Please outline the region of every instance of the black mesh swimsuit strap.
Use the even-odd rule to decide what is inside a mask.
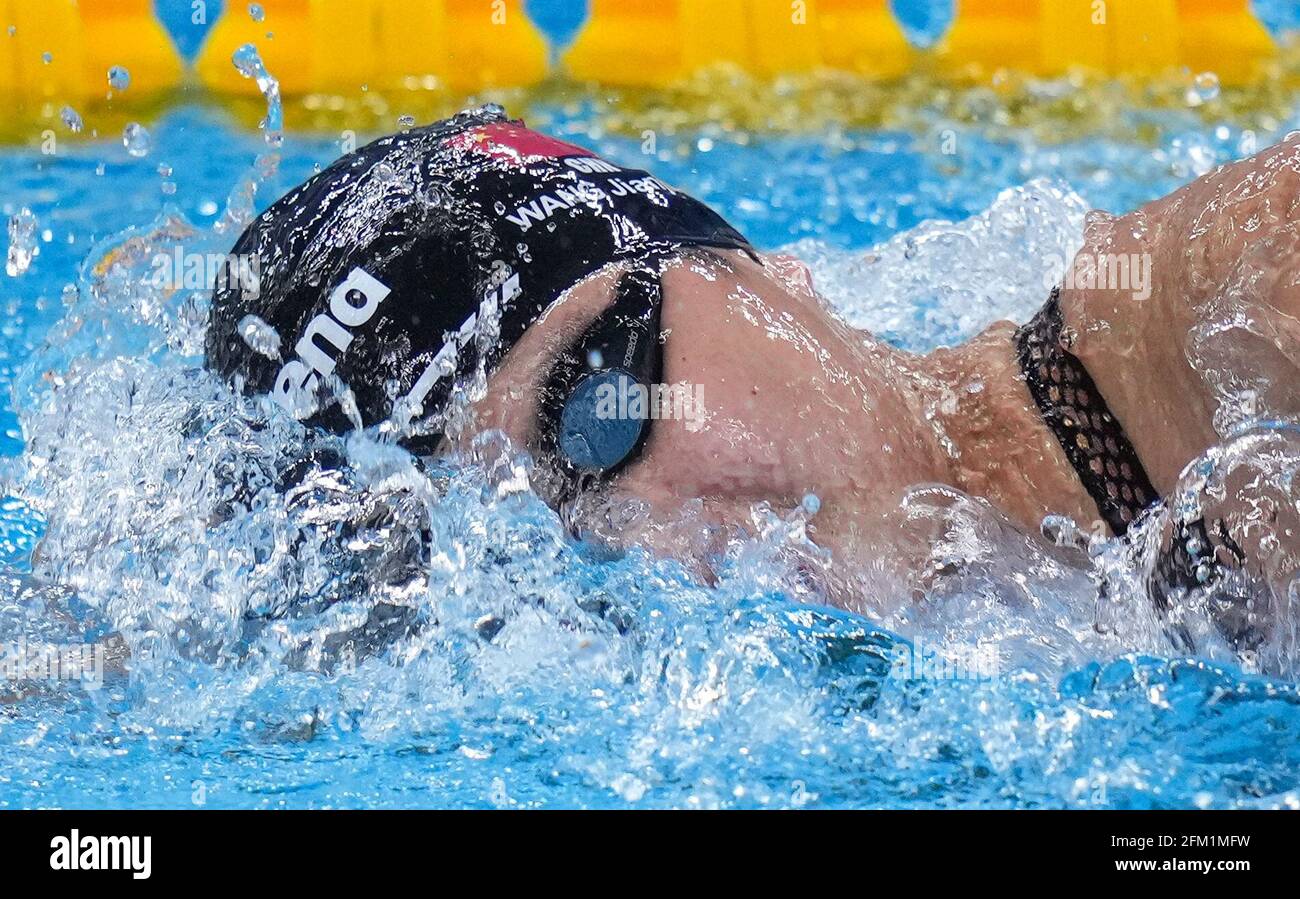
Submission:
[[[1123,536],[1134,519],[1159,497],[1122,426],[1107,405],[1083,364],[1061,342],[1063,321],[1057,287],[1043,308],[1015,334],[1019,363],[1030,392],[1043,417],[1113,533]]]
[[[1132,522],[1160,498],[1117,417],[1111,412],[1083,364],[1062,343],[1063,320],[1058,289],[1054,289],[1047,303],[1016,335],[1017,357],[1032,397],[1112,532],[1124,537]],[[1177,595],[1201,588],[1221,587],[1228,567],[1241,567],[1246,557],[1221,520],[1215,520],[1210,528],[1202,517],[1191,521],[1174,518],[1168,546],[1160,553],[1148,582],[1151,597],[1160,612],[1169,612]],[[1243,598],[1227,595],[1219,597],[1214,618],[1219,631],[1236,647],[1251,647],[1263,638],[1241,610]],[[1184,625],[1174,622],[1169,637],[1186,652],[1196,649]]]
[[[1046,305],[1015,335],[1019,363],[1034,401],[1109,527],[1116,536],[1124,536],[1132,522],[1160,498],[1116,415],[1111,412],[1082,362],[1065,348],[1061,340],[1063,325],[1058,289],[1054,289]],[[1149,586],[1153,600],[1162,611],[1169,609],[1173,594],[1217,582],[1223,573],[1204,520],[1174,521],[1171,545],[1158,558]],[[1240,554],[1225,531],[1221,539],[1239,560]],[[1180,631],[1172,635],[1189,649],[1192,640]]]

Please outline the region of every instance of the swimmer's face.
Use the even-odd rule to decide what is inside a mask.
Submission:
[[[677,415],[648,422],[649,433],[640,453],[595,492],[601,506],[629,501],[645,510],[620,537],[667,544],[665,523],[681,523],[683,511],[720,534],[733,527],[750,527],[752,505],[765,501],[779,512],[793,509],[810,493],[821,501],[815,529],[825,538],[853,533],[860,518],[893,506],[904,487],[929,476],[930,457],[908,397],[891,386],[906,358],[843,324],[813,291],[807,269],[789,257],[769,257],[761,264],[736,251],[696,252],[672,261],[662,277],[663,380],[683,398]],[[542,389],[556,361],[612,301],[620,269],[611,269],[588,278],[565,295],[513,346],[489,382],[487,396],[476,408],[476,431],[495,429],[539,453],[539,467],[546,468],[539,417]]]

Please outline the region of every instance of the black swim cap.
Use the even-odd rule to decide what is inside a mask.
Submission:
[[[395,420],[403,443],[417,450],[430,447],[441,430],[453,386],[480,367],[486,373],[560,294],[607,263],[683,245],[749,249],[744,237],[709,208],[642,171],[616,166],[581,148],[535,133],[492,106],[376,141],[341,159],[276,202],[251,224],[232,249],[236,258],[256,259],[257,284],[223,277],[214,290],[206,346],[206,365],[251,394],[270,394],[302,420],[336,431]]]

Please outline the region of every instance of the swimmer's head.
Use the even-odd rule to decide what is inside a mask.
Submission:
[[[748,526],[755,502],[789,510],[811,493],[821,497],[817,540],[850,542],[882,506],[892,508],[908,484],[942,479],[945,470],[929,422],[916,413],[925,392],[912,361],[844,324],[813,291],[805,268],[786,257],[757,257],[741,235],[708,208],[640,171],[627,170],[490,113],[476,113],[376,142],[345,158],[271,206],[239,240],[235,253],[258,253],[262,278],[256,295],[229,288],[216,291],[207,344],[208,365],[252,392],[272,395],[306,423],[338,431],[379,425],[421,455],[445,446],[466,450],[477,434],[494,430],[535,455],[534,484],[542,496],[566,507],[578,531],[603,515],[628,540],[669,548],[661,537],[683,509],[713,535]],[[649,508],[650,535],[602,509]],[[635,396],[636,385],[661,388],[659,396]],[[278,350],[263,323],[280,336]]]
[[[206,346],[207,365],[253,394],[269,394],[299,420],[334,431],[378,425],[418,452],[434,447],[467,384],[487,376],[533,322],[566,290],[602,268],[625,260],[643,266],[687,247],[748,248],[744,238],[707,207],[641,171],[618,167],[579,147],[528,130],[495,108],[484,108],[429,126],[380,139],[341,159],[272,205],[240,236],[232,256],[257,259],[258,280],[222,279],[215,291]],[[627,350],[628,334],[616,326],[601,347]],[[587,446],[593,462],[610,454],[610,447]],[[649,327],[650,299],[642,295],[641,323]],[[643,352],[642,367],[656,362]]]

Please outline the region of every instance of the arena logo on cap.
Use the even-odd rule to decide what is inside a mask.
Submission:
[[[308,413],[304,408],[315,395],[322,377],[327,377],[333,373],[337,361],[353,340],[352,330],[367,323],[390,292],[390,288],[360,268],[353,268],[344,281],[331,292],[328,311],[316,315],[309,323],[295,346],[297,357],[285,363],[277,375],[271,394],[274,400],[296,417],[304,417]]]

